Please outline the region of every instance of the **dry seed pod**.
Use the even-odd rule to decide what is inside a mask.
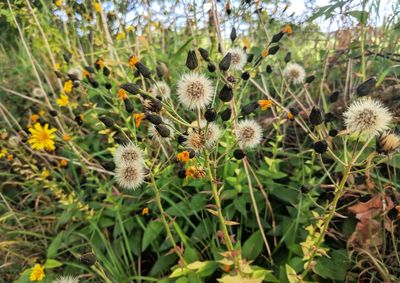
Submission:
[[[358,96],[365,96],[369,94],[375,87],[376,83],[376,78],[374,77],[371,78],[365,81],[358,86],[356,90]]]
[[[220,62],[219,65],[219,69],[223,71],[227,71],[229,68],[231,64],[231,53],[228,52],[223,58]]]
[[[309,119],[310,123],[315,126],[319,125],[324,122],[324,116],[320,109],[314,106],[310,114]]]
[[[198,63],[196,53],[194,50],[189,50],[187,57],[186,64],[187,67],[191,70],[193,70],[197,68],[198,67]]]

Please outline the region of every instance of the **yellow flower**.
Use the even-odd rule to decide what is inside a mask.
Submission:
[[[149,213],[149,209],[150,208],[147,207],[143,208],[143,209],[141,213],[143,215],[148,215]]]
[[[129,32],[133,31],[133,26],[129,25],[131,26],[126,27],[126,32]]]
[[[117,40],[121,40],[125,39],[126,36],[125,32],[119,32],[116,37]]]
[[[96,2],[93,3],[93,6],[96,12],[101,12],[101,4],[100,3],[96,1]]]
[[[69,99],[67,95],[63,94],[61,94],[60,98],[56,101],[59,106],[64,107],[62,106],[67,106],[69,103]]]
[[[42,116],[40,117],[44,116],[45,112],[43,109],[41,109],[38,114],[40,115],[38,116]]]
[[[39,264],[35,264],[35,265],[32,269],[32,271],[29,278],[31,282],[32,281],[42,281],[45,276],[44,270],[44,266],[42,266]]]
[[[177,156],[176,160],[182,162],[186,163],[189,162],[190,158],[190,154],[189,151],[182,151],[184,152],[180,152]]]
[[[258,104],[261,108],[261,110],[265,111],[266,110],[271,107],[272,103],[272,100],[260,100],[259,99]]]
[[[134,114],[135,125],[137,129],[140,126],[141,122],[145,115],[142,113],[137,113],[139,114]]]
[[[59,71],[60,67],[60,65],[61,64],[57,63],[54,65],[54,69],[57,71]],[[60,5],[55,4],[58,6],[61,6],[62,5],[62,1],[61,2],[60,0],[56,2],[60,2]]]
[[[67,94],[72,92],[73,84],[72,80],[69,80],[65,82],[64,85],[64,92]]]
[[[41,177],[39,178],[43,180],[46,179],[48,176],[49,178],[50,173],[46,168],[44,168],[41,173],[39,177]]]
[[[40,123],[36,123],[33,128],[30,128],[31,135],[29,139],[29,143],[31,144],[32,148],[32,149],[41,150],[53,150],[55,149],[54,140],[56,136],[53,133],[58,130],[53,128],[52,129],[48,129],[49,125],[46,123],[43,128]]]
[[[7,153],[7,149],[3,148],[2,150],[1,148],[0,154],[0,158],[1,158],[5,157]]]

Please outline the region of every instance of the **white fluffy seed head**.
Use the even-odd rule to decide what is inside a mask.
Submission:
[[[230,69],[237,70],[241,70],[245,65],[247,61],[247,56],[243,49],[239,48],[240,47],[236,47],[234,48],[230,48],[227,52],[227,53],[231,53],[231,62]]]
[[[391,131],[386,131],[382,133],[381,133],[377,139],[377,151],[380,153],[386,154],[390,154],[399,151],[400,147],[400,136]]]
[[[39,87],[35,87],[32,91],[32,95],[35,97],[40,98],[45,96],[45,95],[44,91],[40,88]]]
[[[124,165],[133,163],[137,162],[142,164],[144,162],[143,159],[143,153],[141,149],[135,145],[131,143],[130,144],[124,145],[119,145],[114,154],[114,163],[118,166],[124,166]]]
[[[170,98],[170,94],[171,92],[170,88],[167,83],[166,83],[162,81],[158,81],[160,82],[156,82],[152,87],[151,90],[154,96],[160,96],[164,99],[166,99]]]
[[[190,109],[200,109],[204,108],[211,102],[214,92],[214,88],[212,82],[208,78],[201,74],[194,72],[184,74],[178,83],[177,87],[177,91],[178,97],[181,103],[186,107]]]
[[[262,140],[262,129],[258,122],[254,120],[243,120],[238,123],[238,124],[237,128],[235,132],[237,140],[239,144],[240,145],[247,148],[253,148],[257,146]]]
[[[344,120],[347,130],[351,133],[355,132],[369,136],[374,136],[388,129],[390,123],[392,119],[392,116],[388,109],[379,101],[373,99],[369,98],[362,98],[357,100],[352,103],[344,114]]]
[[[143,164],[136,162],[135,163],[127,164],[120,166],[116,168],[116,174],[115,176],[118,183],[122,188],[130,190],[134,190],[140,186],[143,183],[144,179],[144,169]]]
[[[206,147],[209,148],[213,146],[217,142],[221,135],[221,131],[218,126],[218,125],[212,122],[207,124],[206,120],[201,120],[199,128],[199,121],[194,121],[190,124],[194,127],[188,128],[188,135],[184,145],[196,152],[198,152]]]
[[[53,283],[79,283],[79,282],[78,278],[71,276],[62,276],[60,277],[58,277],[55,281],[54,279]]]
[[[294,83],[295,84],[299,84],[303,83],[306,75],[305,71],[303,67],[296,63],[288,63],[283,71],[283,74],[286,79]]]

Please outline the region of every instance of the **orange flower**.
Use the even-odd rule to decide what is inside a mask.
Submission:
[[[181,152],[177,155],[176,160],[182,162],[186,163],[189,162],[190,158],[190,154],[188,150],[187,152],[186,150],[182,152]]]
[[[68,165],[68,161],[65,159],[61,159],[59,162],[60,167],[66,167]]]
[[[268,56],[268,49],[264,49],[261,53],[261,56],[264,57]]]
[[[8,161],[12,161],[14,158],[12,154],[8,154],[10,155],[7,155],[7,159]]]
[[[140,125],[142,120],[145,116],[145,114],[143,113],[136,113],[138,114],[134,114],[135,125],[137,129],[138,128],[139,128]]]
[[[118,95],[121,100],[124,100],[128,98],[128,96],[125,90],[121,88],[118,90]]]
[[[261,108],[261,110],[265,111],[266,110],[271,107],[272,103],[272,100],[260,100],[259,99],[258,104]]]
[[[147,207],[143,208],[143,209],[141,213],[143,215],[148,215],[149,213],[149,209],[150,208]]]
[[[84,70],[82,71],[83,77],[88,78],[90,77],[90,73],[86,70]]]
[[[290,120],[294,120],[294,115],[290,112],[287,113],[287,118]]]
[[[98,58],[95,63],[95,65],[99,66],[99,68],[103,68],[105,64],[105,63],[103,58]]]
[[[63,136],[63,140],[67,142],[69,142],[71,140],[71,136],[67,134],[64,134]]]
[[[204,169],[200,168],[201,167],[190,166],[185,172],[186,177],[191,177],[195,179],[199,179],[200,178],[205,177],[206,173],[205,173]]]
[[[39,118],[39,115],[35,114],[31,115],[30,119],[32,123],[36,123]]]
[[[282,32],[284,33],[291,34],[293,31],[291,26],[290,25],[286,25],[286,26],[282,28]]]
[[[139,60],[137,56],[133,55],[131,57],[130,55],[129,62],[130,67],[134,67]]]

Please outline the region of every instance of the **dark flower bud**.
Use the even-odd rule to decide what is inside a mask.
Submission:
[[[196,152],[194,150],[190,149],[189,150],[189,158],[191,159],[195,157],[196,156]]]
[[[247,63],[251,63],[252,62],[254,58],[254,54],[253,53],[249,53],[247,56]]]
[[[231,64],[231,58],[232,60],[231,56],[232,57],[230,52],[228,52],[222,59],[219,64],[219,69],[223,71],[227,71],[229,68]]]
[[[355,184],[359,185],[363,185],[364,184],[366,179],[365,175],[357,175],[354,180],[355,180]]]
[[[376,82],[376,78],[374,77],[371,78],[367,80],[362,83],[357,87],[356,92],[358,96],[365,96],[369,94],[375,87]]]
[[[84,123],[83,122],[81,115],[76,115],[74,119],[76,123],[80,126]]]
[[[111,72],[110,69],[105,66],[104,65],[103,71],[103,75],[107,77],[109,76]]]
[[[330,103],[333,103],[337,101],[339,97],[340,93],[339,91],[336,91],[334,92],[330,95],[328,99]]]
[[[310,83],[314,81],[316,77],[313,75],[311,75],[305,78],[305,83]]]
[[[256,101],[254,102],[252,102],[246,105],[242,106],[241,110],[241,114],[244,116],[246,116],[250,114],[256,110],[259,106],[258,102]]]
[[[331,113],[329,112],[325,114],[325,123],[329,123],[330,122],[334,119],[334,115]]]
[[[156,125],[155,128],[160,135],[162,137],[166,138],[170,136],[170,131],[168,127],[167,126],[163,124],[158,124],[160,125]]]
[[[178,143],[181,145],[187,140],[187,137],[184,135],[179,135],[177,138]]]
[[[113,171],[115,168],[115,163],[112,161],[105,161],[100,164],[104,167],[102,168],[104,168],[109,171]]]
[[[240,149],[236,149],[235,151],[234,149],[233,156],[236,158],[234,159],[240,160],[244,158],[246,154],[245,153],[244,151]]]
[[[330,137],[334,137],[337,136],[338,132],[336,129],[333,129],[329,130],[329,135]]]
[[[68,62],[69,64],[69,62],[71,58],[71,54],[68,52],[64,52],[63,54],[63,58],[67,64]]]
[[[104,115],[103,115],[99,117],[99,119],[106,127],[110,128],[114,126],[114,122],[112,118],[111,120],[111,118]]]
[[[271,41],[270,44],[279,42],[283,36],[284,34],[281,30],[280,32],[274,35],[273,36]]]
[[[313,148],[317,153],[321,154],[327,151],[328,147],[328,145],[326,141],[322,140],[320,141],[318,141],[314,143]]]
[[[137,68],[134,72],[134,77],[136,78],[140,77],[141,74],[139,70]]]
[[[73,81],[73,88],[78,88],[80,85],[79,81]]]
[[[237,35],[235,27],[233,27],[230,34],[230,38],[232,42],[233,43],[237,37]]]
[[[146,113],[145,118],[146,119],[151,123],[155,125],[158,125],[162,123],[162,119],[159,115],[148,113]]]
[[[229,108],[226,109],[220,113],[220,118],[221,116],[222,121],[227,121],[231,118],[232,110]]]
[[[161,66],[157,65],[156,70],[157,76],[161,79],[164,75],[164,74],[163,70]]]
[[[291,52],[287,52],[286,56],[285,56],[284,60],[287,64],[291,59]]]
[[[309,189],[309,187],[302,185],[300,189],[301,192],[304,193],[308,193]]]
[[[266,72],[269,74],[273,72],[271,65],[267,65],[266,68]]]
[[[276,45],[274,46],[273,46],[268,49],[268,53],[269,55],[273,55],[277,53],[279,51],[280,47],[281,46]]]
[[[247,80],[251,77],[250,76],[249,72],[246,71],[242,73],[241,77],[243,80]]]
[[[106,82],[105,84],[105,88],[109,90],[112,88],[112,84],[110,82]]]
[[[49,112],[51,116],[55,117],[59,114],[54,110],[50,110]]]
[[[129,99],[124,99],[125,108],[128,113],[132,113],[134,109],[133,105]]]
[[[102,63],[101,65],[101,63],[102,59],[97,59],[95,63],[94,64],[96,70],[100,70],[101,68]]]
[[[88,79],[89,83],[93,86],[91,87],[98,88],[99,86],[99,82],[98,84],[97,80],[94,79],[90,77]]]
[[[231,87],[225,84],[220,91],[219,96],[220,99],[224,102],[229,102],[233,97],[233,91]]]
[[[161,111],[162,107],[162,102],[160,100],[152,98],[149,98],[144,101],[144,106],[148,111],[155,112],[157,113]]]
[[[319,125],[324,122],[324,116],[320,109],[314,106],[309,116],[309,120],[311,124],[315,126]]]
[[[187,56],[186,65],[190,70],[193,70],[197,68],[198,66],[197,56],[195,51],[190,49]]]
[[[121,88],[126,91],[133,95],[134,95],[138,94],[140,90],[139,86],[133,83],[126,83],[121,85],[120,84],[120,89]]]
[[[215,72],[216,68],[216,66],[214,64],[210,62],[207,67],[209,72]]]
[[[299,113],[298,109],[294,108],[295,107],[290,107],[289,109],[291,114],[294,116],[297,116]]]
[[[182,169],[183,170],[179,170],[178,173],[178,177],[182,179],[184,179],[186,176],[186,170]]]
[[[95,264],[97,260],[95,254],[90,252],[82,255],[81,254],[80,261],[80,262],[88,266],[91,266]]]
[[[95,71],[93,67],[89,66],[85,66],[84,68],[87,72],[91,73],[95,73]]]
[[[198,48],[198,50],[201,56],[205,61],[209,61],[209,53],[206,49],[200,48]]]
[[[114,139],[117,144],[124,145],[129,144],[130,142],[125,136],[119,133],[118,134],[114,136]]]
[[[151,74],[150,70],[143,64],[141,62],[137,62],[135,65],[135,66],[142,76],[146,78],[150,78]]]
[[[216,120],[216,118],[217,114],[215,110],[211,109],[207,109],[204,114],[204,117],[207,122],[212,122]]]
[[[74,81],[78,81],[79,79],[77,74],[73,73],[68,73],[67,75],[70,80]]]
[[[388,212],[387,215],[388,216],[390,220],[395,221],[398,217],[399,216],[399,212],[396,207],[391,208]]]

